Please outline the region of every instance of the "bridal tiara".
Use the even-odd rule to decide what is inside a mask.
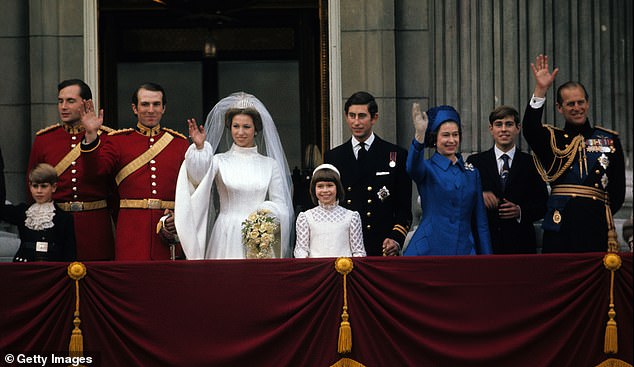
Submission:
[[[246,109],[250,108],[255,109],[255,104],[253,100],[255,98],[251,95],[243,92],[241,92],[238,97],[239,98],[234,104],[231,108],[242,109]]]

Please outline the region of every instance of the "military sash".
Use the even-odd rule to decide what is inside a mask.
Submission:
[[[166,131],[163,136],[149,149],[129,163],[118,172],[115,178],[116,184],[119,185],[126,178],[133,173],[146,164],[155,157],[172,141],[174,137]]]
[[[54,167],[58,177],[70,166],[72,162],[79,158],[81,153],[80,144],[77,144],[74,148],[65,155],[59,163]]]

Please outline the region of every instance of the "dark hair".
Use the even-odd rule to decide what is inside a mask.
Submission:
[[[584,92],[585,98],[587,102],[589,100],[589,96],[587,91],[584,85],[579,82],[573,81],[568,81],[560,86],[557,90],[556,96],[557,104],[562,106],[563,102],[563,98],[561,94],[562,89],[575,88],[581,88]]]
[[[231,108],[226,111],[225,116],[225,126],[229,129],[231,128],[231,124],[234,116],[242,114],[250,116],[253,120],[254,126],[256,132],[262,131],[262,122],[261,117],[259,113],[256,109],[252,107],[246,108]]]
[[[81,89],[79,94],[84,100],[88,100],[92,99],[92,93],[90,87],[83,81],[79,79],[70,79],[62,81],[58,84],[57,89],[58,92],[67,87],[75,85]]]
[[[461,124],[455,121],[451,120],[447,120],[443,122],[436,128],[436,129],[429,133],[428,138],[426,138],[426,146],[429,147],[436,147],[438,134],[439,131],[441,126],[447,123],[454,123],[458,126],[459,132],[459,136],[461,143],[462,141],[462,131]]]
[[[164,107],[167,103],[167,100],[166,95],[164,90],[159,84],[151,82],[148,82],[141,84],[135,91],[132,96],[132,102],[136,107],[138,104],[138,92],[142,89],[155,92],[161,92],[162,94],[162,103]]]
[[[335,183],[337,193],[336,194],[336,199],[340,201],[344,201],[344,190],[339,176],[336,172],[331,169],[327,168],[323,168],[316,171],[313,175],[310,182],[310,193],[313,204],[318,205],[318,200],[316,196],[315,189],[317,182],[331,182]]]
[[[369,113],[372,119],[378,112],[378,106],[374,98],[371,94],[363,91],[359,91],[350,96],[347,100],[344,106],[344,111],[347,115],[350,105],[367,105]]]
[[[489,118],[489,124],[492,125],[495,120],[503,119],[504,118],[510,116],[512,117],[517,127],[520,122],[519,115],[518,111],[514,108],[506,105],[502,105],[497,107],[490,113]]]
[[[29,179],[30,183],[34,183],[39,184],[45,183],[54,184],[58,182],[58,176],[56,171],[54,167],[49,164],[45,163],[40,163],[31,170],[29,174]]]

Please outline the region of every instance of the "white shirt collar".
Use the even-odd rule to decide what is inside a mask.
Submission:
[[[373,132],[371,134],[364,142],[366,145],[366,150],[368,150],[371,148],[370,147],[375,139],[375,136]],[[359,147],[360,142],[353,136],[352,135],[351,140],[352,146],[355,151],[356,151],[360,148]]]
[[[512,161],[514,157],[516,150],[516,146],[513,146],[509,151],[505,152],[504,152],[501,150],[496,146],[494,146],[494,150],[496,158],[497,161],[501,160],[501,156],[502,154],[506,154],[510,157],[510,161]]]

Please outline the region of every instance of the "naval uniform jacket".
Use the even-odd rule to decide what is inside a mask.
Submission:
[[[479,170],[482,186],[482,191],[491,191],[499,199],[505,199],[520,206],[521,210],[521,217],[518,223],[517,218],[509,219],[499,219],[498,208],[486,211],[488,220],[493,252],[495,254],[536,253],[537,243],[534,222],[542,218],[546,211],[546,203],[548,196],[547,186],[538,173],[536,169],[531,155],[516,148],[508,176],[508,180],[503,193],[502,189],[500,175],[494,148],[469,156],[466,161],[471,163]]]
[[[179,170],[189,144],[186,137],[175,131],[158,126],[152,129],[137,126],[137,129],[123,129],[110,133],[107,140],[99,142],[100,138],[88,145],[82,144],[82,149],[98,174],[114,176],[129,163],[147,151],[166,134],[171,134],[173,138],[168,145],[146,164],[140,167],[118,184],[118,197],[122,200],[133,200],[154,199],[158,202],[174,202],[176,183]],[[122,204],[117,217],[115,244],[115,260],[170,260],[170,248],[157,233],[157,225],[164,213],[164,208],[126,208]],[[177,251],[181,253],[180,246]]]
[[[70,262],[76,260],[76,246],[73,220],[73,216],[55,205],[55,214],[53,218],[53,227],[41,230],[33,230],[25,226],[26,215],[29,205],[25,203],[16,205],[4,205],[3,202],[0,206],[0,218],[18,227],[21,244],[13,259],[14,262],[49,261],[57,261]],[[47,252],[42,252],[36,251],[37,246],[37,242],[46,242]]]
[[[562,129],[540,124],[544,106],[536,109],[529,104],[524,114],[523,125],[524,136],[544,168],[548,169],[556,158],[551,143],[552,137],[558,150],[565,150],[576,136],[582,135],[585,143],[583,152],[577,152],[571,164],[561,176],[550,183],[552,189],[561,184],[583,186],[604,191],[609,195],[609,202],[612,213],[615,214],[623,205],[625,193],[625,170],[623,150],[617,133],[597,126],[592,127],[587,120],[583,126],[568,124]],[[602,252],[607,250],[607,224],[605,202],[591,198],[556,195],[551,194],[548,201],[548,208],[543,223],[544,235],[542,252]]]
[[[114,256],[114,238],[111,211],[105,207],[99,209],[91,210],[71,211],[74,219],[74,223],[77,251],[77,259],[81,261],[94,260],[112,260]],[[85,157],[81,154],[76,160],[72,161],[67,169],[59,175],[56,191],[53,195],[53,201],[59,204],[72,202],[85,203],[112,199],[114,188],[112,181],[107,176],[94,174],[87,171]],[[41,130],[37,133],[31,149],[27,171],[27,182],[29,173],[38,163],[47,163],[55,167],[75,146],[81,142],[85,134],[83,127],[75,127],[61,123],[53,125]],[[103,126],[99,133],[107,140],[106,135],[111,129]]]
[[[411,196],[412,186],[411,181],[405,170],[407,151],[380,138],[375,133],[375,139],[367,152],[366,168],[360,167],[354,154],[351,140],[325,153],[325,162],[332,164],[341,172],[341,179],[345,192],[344,202],[339,204],[350,210],[360,212],[363,228],[364,245],[368,256],[381,256],[383,239],[390,238],[396,241],[402,246],[412,221],[411,202]]]

